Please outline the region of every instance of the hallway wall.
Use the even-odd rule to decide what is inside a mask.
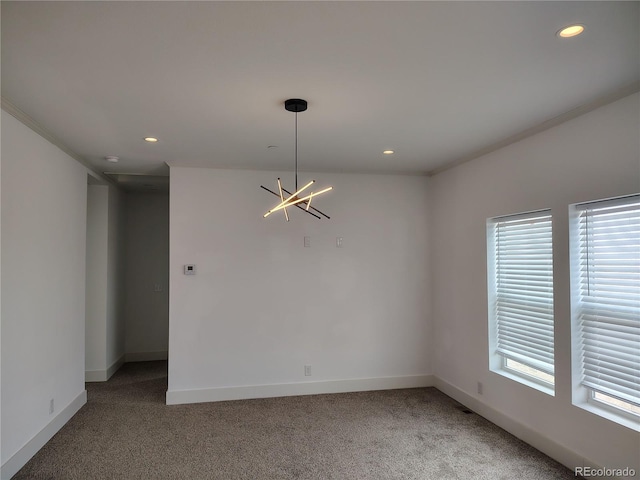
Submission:
[[[2,479],[9,478],[70,419],[87,400],[84,385],[85,275],[87,169],[3,110],[2,115],[2,172],[1,185],[2,263],[1,279],[2,295],[1,397]]]
[[[169,277],[168,273],[169,257],[169,197],[167,193],[130,193],[125,194],[125,242],[124,284],[125,288],[124,304],[126,361],[137,361],[166,359],[168,347],[169,301]]]

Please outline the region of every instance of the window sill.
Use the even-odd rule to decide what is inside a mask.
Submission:
[[[592,402],[584,401],[586,402],[574,403],[574,406],[581,408],[589,412],[621,425],[635,431],[640,432],[640,419],[635,419],[630,415],[616,413],[613,409]]]
[[[542,382],[538,382],[527,377],[519,375],[510,370],[506,369],[491,369],[492,372],[500,375],[519,383],[542,392],[551,396],[555,396],[555,390],[553,386],[544,385]]]

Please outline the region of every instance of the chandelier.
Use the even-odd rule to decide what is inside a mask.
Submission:
[[[307,110],[307,101],[300,99],[290,99],[285,101],[285,110],[295,113],[295,189],[293,194],[282,186],[281,179],[277,178],[278,191],[277,193],[261,184],[261,188],[280,198],[280,202],[265,213],[263,217],[265,218],[275,212],[282,210],[287,221],[289,221],[288,207],[296,207],[321,220],[321,216],[330,219],[330,217],[311,205],[313,198],[334,189],[330,186],[318,191],[307,190],[315,183],[315,179],[309,182],[301,188],[298,188],[298,122],[297,120],[298,112],[302,112]]]

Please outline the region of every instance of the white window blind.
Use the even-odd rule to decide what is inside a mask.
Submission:
[[[577,205],[579,234],[579,299],[577,311],[577,321],[580,334],[582,366],[582,384],[598,392],[613,396],[636,405],[640,405],[640,195],[620,199]]]
[[[492,223],[495,252],[493,270],[495,274],[494,282],[495,286],[493,312],[496,336],[494,342],[497,353],[508,359],[514,360],[522,364],[550,375],[554,374],[554,338],[552,236],[552,219],[549,211],[543,211],[493,219]]]

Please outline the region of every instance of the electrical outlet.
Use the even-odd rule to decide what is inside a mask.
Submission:
[[[162,290],[162,285],[160,284],[155,284],[154,287],[154,291],[157,292],[161,292]]]
[[[54,399],[50,399],[49,406],[49,414],[53,414],[55,410],[54,403]]]
[[[343,237],[336,237],[336,247],[338,248],[342,248],[343,246]]]
[[[484,394],[483,393],[483,386],[482,382],[477,382],[477,393],[480,395]]]
[[[304,239],[304,247],[311,247],[311,241],[310,236],[305,236]]]
[[[305,365],[304,368],[304,372],[305,376],[311,376],[311,365]]]

